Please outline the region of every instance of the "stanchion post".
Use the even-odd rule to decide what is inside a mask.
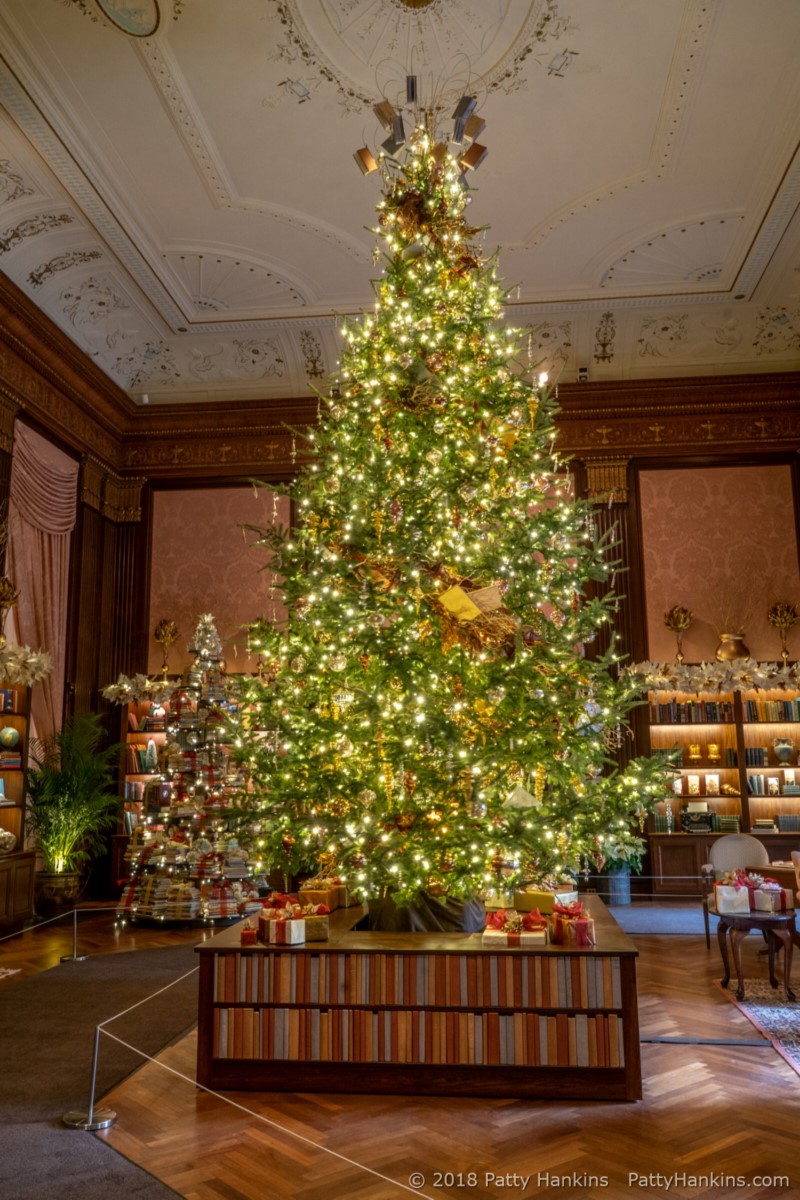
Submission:
[[[87,955],[78,955],[77,950],[77,924],[78,912],[77,908],[73,908],[73,951],[71,955],[63,955],[60,960],[61,962],[74,961],[86,961]]]
[[[109,1108],[103,1107],[95,1109],[94,1105],[99,1051],[100,1025],[96,1025],[95,1032],[91,1073],[90,1094],[88,1112],[73,1110],[69,1111],[63,1115],[62,1122],[69,1127],[91,1132],[107,1128],[116,1122],[117,1114]]]

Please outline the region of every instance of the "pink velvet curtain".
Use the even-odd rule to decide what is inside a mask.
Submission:
[[[49,652],[53,660],[53,672],[33,686],[31,704],[32,725],[39,736],[45,736],[61,725],[65,671],[65,648],[70,542],[76,519],[79,464],[29,427],[17,421],[15,427],[9,505],[9,535],[5,571],[21,595],[13,615],[16,638],[21,644]]]

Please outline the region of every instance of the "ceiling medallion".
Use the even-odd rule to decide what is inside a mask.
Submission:
[[[160,19],[160,14],[157,0],[139,0],[135,7],[123,0],[94,0],[107,19],[125,34],[135,37],[150,37],[156,32]]]
[[[546,41],[560,37],[570,23],[558,10],[567,0],[454,0],[321,0],[315,5],[302,0],[275,0],[284,39],[279,45],[277,56],[292,64],[298,57],[338,90],[341,103],[349,113],[373,105],[376,92],[394,103],[404,90],[407,71],[434,84],[443,110],[464,93],[479,87],[482,95],[499,88],[507,94],[524,86],[523,74]]]

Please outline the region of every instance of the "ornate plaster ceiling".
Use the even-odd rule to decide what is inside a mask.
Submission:
[[[352,153],[386,138],[371,108],[382,97],[404,106],[406,72],[417,75],[420,98],[447,118],[461,94],[476,95],[489,154],[470,178],[473,224],[488,225],[484,250],[500,249],[500,273],[510,288],[509,321],[530,328],[530,355],[567,379],[606,380],[796,370],[800,364],[800,8],[794,0],[524,0],[144,0],[1,0],[0,16],[0,268],[137,402],[302,396],[336,366],[341,316],[370,306],[378,177],[359,173]]]

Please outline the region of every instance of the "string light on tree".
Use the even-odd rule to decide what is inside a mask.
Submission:
[[[613,614],[614,598],[603,592],[613,569],[613,547],[595,538],[588,505],[574,498],[568,464],[556,451],[555,398],[544,375],[519,354],[525,334],[501,324],[505,293],[477,242],[479,228],[467,223],[464,149],[441,134],[435,112],[410,130],[393,127],[393,153],[371,157],[383,185],[375,233],[383,244],[384,274],[375,283],[375,309],[344,327],[341,366],[313,435],[314,461],[290,487],[302,518],[297,530],[265,529],[260,541],[273,553],[271,568],[282,581],[287,617],[280,624],[264,619],[251,629],[251,649],[276,667],[248,684],[246,702],[259,729],[275,731],[269,745],[255,733],[244,739],[249,781],[245,807],[258,822],[270,864],[292,874],[330,864],[368,898],[390,891],[401,904],[430,889],[462,897],[564,871],[577,875],[610,830],[661,800],[665,787],[661,765],[649,759],[617,770],[612,752],[638,694],[634,681],[616,678],[616,651],[591,660],[583,651]]]

